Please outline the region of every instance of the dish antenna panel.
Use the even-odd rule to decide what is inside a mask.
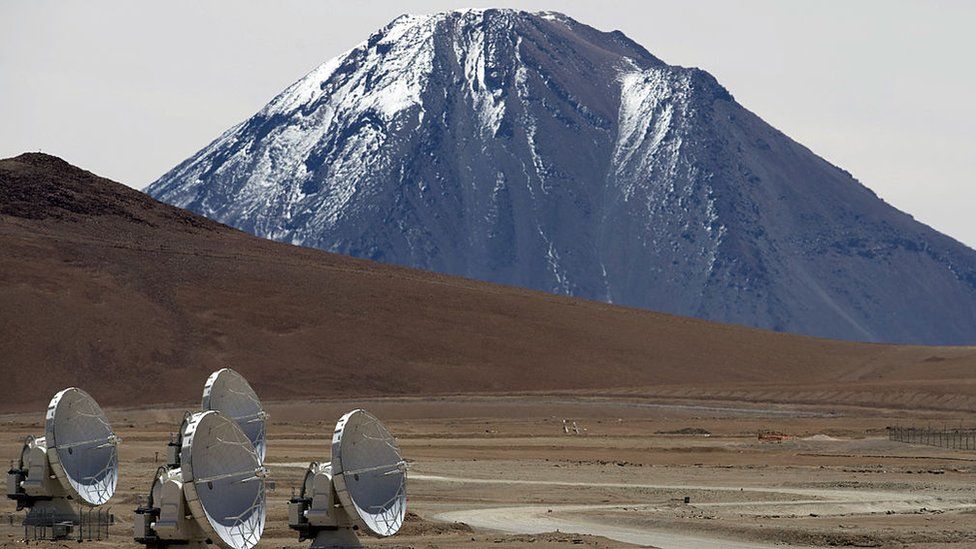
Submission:
[[[202,411],[185,416],[179,436],[179,466],[162,467],[157,470],[146,505],[136,510],[134,525],[136,541],[151,547],[181,546],[188,547],[216,544],[226,549],[248,549],[255,546],[261,538],[266,519],[265,484],[267,473],[252,442],[236,422],[218,411]]]
[[[299,531],[299,540],[313,539],[312,548],[362,547],[355,532],[360,529],[374,536],[383,537],[394,535],[402,526],[406,510],[406,465],[392,435],[376,417],[360,408],[345,414],[337,423],[332,440],[332,463],[313,462],[309,465],[298,496],[292,498],[289,504],[289,527]]]
[[[97,402],[82,389],[68,388],[57,393],[48,404],[44,437],[28,437],[23,446],[18,464],[8,472],[7,496],[17,501],[17,509],[29,509],[23,525],[35,527],[34,531],[49,532],[50,538],[61,539],[68,537],[74,527],[80,524],[82,514],[75,504],[93,507],[105,504],[115,493],[118,477],[118,455],[117,446],[120,440],[113,431]]]
[[[205,385],[202,402],[202,411],[212,410],[221,412],[226,416],[237,422],[254,446],[263,464],[266,453],[266,431],[267,415],[255,392],[244,377],[230,368],[224,368],[211,374]]]

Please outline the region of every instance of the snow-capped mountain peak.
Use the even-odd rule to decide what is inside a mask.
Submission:
[[[884,203],[844,171],[830,165],[744,109],[708,72],[665,64],[619,32],[601,32],[558,13],[487,9],[401,16],[357,46],[314,69],[259,111],[154,183],[148,191],[152,196],[268,238],[387,262],[688,315],[824,336],[881,341],[976,342],[976,253],[918,223]]]

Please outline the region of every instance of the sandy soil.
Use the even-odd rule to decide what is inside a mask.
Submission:
[[[376,399],[364,401],[270,402],[271,423],[268,462],[278,487],[269,500],[269,520],[262,547],[300,546],[285,524],[285,503],[311,460],[329,460],[328,440],[335,421],[343,411],[362,405],[381,417],[397,436],[410,466],[408,491],[411,515],[401,535],[387,540],[367,540],[373,545],[420,547],[558,547],[577,544],[607,548],[636,544],[684,548],[800,546],[941,547],[976,547],[976,452],[954,451],[888,442],[883,427],[915,421],[919,415],[896,410],[740,405],[735,403],[529,396]],[[118,521],[107,546],[131,546],[131,511],[146,491],[155,468],[154,453],[164,451],[168,434],[178,423],[182,408],[109,409],[109,416],[123,438],[121,488],[111,504]],[[3,449],[13,459],[24,436],[41,431],[42,411],[1,417]],[[14,505],[9,500],[0,517],[0,540],[14,546],[24,534],[7,522]],[[773,429],[793,436],[780,443],[759,442],[756,431]],[[563,435],[562,419],[576,421],[585,431],[580,435]],[[706,429],[710,436],[658,434],[685,428]],[[968,418],[930,413],[925,420],[957,422]]]

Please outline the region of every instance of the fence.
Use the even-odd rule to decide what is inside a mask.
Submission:
[[[79,509],[78,541],[109,540],[109,526],[114,523],[114,516],[111,512],[111,508],[105,510],[88,508],[90,509]]]
[[[917,427],[897,427],[887,427],[889,440],[913,444],[918,444],[934,446],[950,449],[976,450],[976,428],[945,428],[939,429],[928,427],[923,428]]]
[[[74,539],[80,542],[84,541],[109,540],[109,526],[114,524],[114,517],[110,509],[106,510],[79,507],[77,515],[67,515],[59,513],[52,509],[32,509],[28,514],[23,523],[25,540],[33,541],[50,540],[65,540]],[[10,522],[14,521],[11,515]]]

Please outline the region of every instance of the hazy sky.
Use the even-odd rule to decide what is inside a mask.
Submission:
[[[529,10],[556,10],[603,30],[619,29],[668,63],[705,68],[719,79],[743,105],[818,154],[849,171],[892,204],[969,245],[976,246],[976,72],[972,69],[976,46],[976,2],[810,1],[789,0],[643,1],[368,1],[169,1],[165,2],[2,0],[0,8],[0,158],[35,149],[55,154],[94,172],[141,189],[231,126],[253,114],[275,95],[317,65],[349,49],[401,13],[422,13],[461,7],[513,6]]]

